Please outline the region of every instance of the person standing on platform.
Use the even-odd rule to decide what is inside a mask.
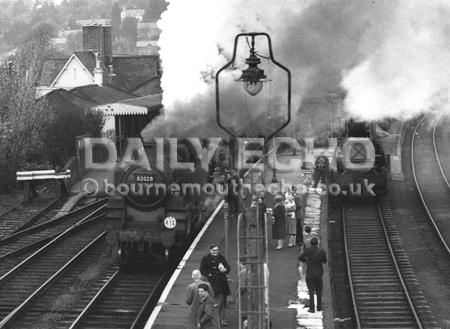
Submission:
[[[314,181],[313,188],[317,188],[319,182],[320,180],[323,184],[327,184],[328,180],[328,173],[329,161],[327,157],[322,153],[321,154],[316,160],[314,166]]]
[[[322,291],[323,281],[322,283],[323,268],[322,264],[326,263],[327,259],[326,252],[318,247],[318,239],[315,237],[311,239],[311,246],[306,248],[298,257],[299,261],[307,263],[306,276],[306,283],[309,293],[309,308],[308,312],[312,313],[316,312],[315,311],[314,293],[317,297],[317,311],[322,311]]]
[[[234,173],[227,171],[224,178],[224,182],[227,186],[227,194],[225,198],[227,203],[229,204],[229,209],[230,217],[238,216],[237,215],[237,214],[239,210],[239,177]]]
[[[210,295],[210,291],[208,285],[205,283],[200,283],[198,287],[198,294],[200,299],[198,308],[197,313],[197,328],[202,329],[219,329],[220,327],[217,322],[217,318],[215,310],[215,306],[213,298]]]
[[[317,234],[312,232],[312,230],[310,226],[306,226],[304,227],[305,237],[304,242],[302,246],[301,252],[303,252],[305,249],[310,247],[311,245],[311,239],[315,237],[318,239]],[[301,263],[300,276],[300,280],[304,280],[303,279],[305,276],[307,265],[306,263],[302,262]]]
[[[286,237],[287,234],[286,229],[286,213],[282,195],[275,195],[275,201],[276,203],[273,209],[273,217],[272,234],[272,238],[277,240],[277,245],[276,249],[283,249],[283,241]]]
[[[286,197],[284,202],[286,215],[287,232],[288,238],[288,247],[293,247],[295,246],[296,234],[296,215],[295,217],[296,205],[293,196],[290,192],[286,192],[285,197]]]
[[[224,326],[229,325],[225,318],[226,297],[230,294],[230,289],[228,284],[227,275],[230,272],[231,268],[223,255],[219,254],[219,250],[218,245],[211,245],[209,254],[203,257],[201,261],[200,271],[203,276],[205,276],[210,283],[214,291],[216,304],[218,305],[219,311],[220,324]]]
[[[198,286],[201,284],[207,284],[210,292],[210,296],[214,299],[214,293],[211,286],[209,282],[203,281],[201,275],[200,271],[196,269],[192,273],[192,277],[194,282],[188,285],[186,292],[186,304],[190,306],[189,314],[188,318],[187,329],[197,329],[198,325],[197,314],[198,306],[199,308],[200,298],[198,292]]]
[[[295,211],[296,223],[296,237],[295,244],[301,246],[303,243],[303,235],[302,222],[303,198],[301,194],[297,190],[295,186],[292,186],[292,191],[296,207]]]

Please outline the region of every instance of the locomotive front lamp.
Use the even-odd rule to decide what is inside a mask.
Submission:
[[[249,95],[253,96],[257,95],[261,91],[263,87],[263,82],[268,82],[266,75],[264,74],[264,70],[260,69],[258,66],[261,62],[260,58],[257,57],[254,46],[255,42],[255,37],[253,34],[252,37],[250,52],[250,55],[245,62],[248,66],[247,68],[243,70],[241,77],[237,81],[242,81],[244,84],[244,88]]]

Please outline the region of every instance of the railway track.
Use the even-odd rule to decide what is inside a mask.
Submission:
[[[160,286],[164,277],[164,273],[153,273],[148,271],[124,270],[117,270],[106,282],[74,322],[71,324],[70,329],[89,328],[122,328],[137,329],[142,316],[151,303],[156,301],[154,297],[155,292]]]
[[[442,165],[438,149],[442,150],[443,147],[436,141],[436,130],[441,117],[434,119],[430,116],[424,115],[414,130],[413,137],[411,143],[411,151],[412,171],[416,187],[431,224],[446,253],[450,256],[450,223],[449,219],[450,209],[450,205],[449,201],[450,195],[450,186],[446,174],[448,167]]]
[[[55,199],[46,207],[40,211],[37,215],[26,221],[13,231],[16,233],[27,228],[41,224],[51,220],[52,218],[56,216],[58,212],[64,205],[68,200],[67,196],[66,198],[61,198]]]
[[[93,217],[104,213],[104,200],[99,201],[79,209],[57,219],[40,224],[21,231],[7,237],[0,241],[0,276],[4,274],[30,255],[36,250],[58,236],[72,226],[87,220]]]
[[[57,199],[41,198],[31,199],[28,203],[19,202],[9,208],[0,215],[0,239],[4,238],[10,235],[19,230],[23,226],[28,224],[26,223],[35,221],[46,214],[48,209],[58,205]]]
[[[342,212],[347,269],[353,301],[355,320],[358,328],[437,328],[437,325],[408,260],[399,235],[395,227],[389,207],[385,202],[380,203],[370,202],[364,204],[360,202],[343,205]]]
[[[92,240],[91,243],[69,261],[55,276],[46,286],[42,286],[37,289],[46,290],[41,293],[37,292],[33,297],[28,299],[27,303],[18,311],[14,315],[8,322],[8,328],[14,328],[23,329],[50,326],[46,319],[52,319],[51,323],[51,328],[68,328],[69,324],[73,322],[101,286],[97,281],[90,280],[92,273],[101,272],[108,277],[118,268],[110,263],[112,262],[101,264],[108,268],[106,270],[100,266],[93,270],[91,265],[102,261],[105,257],[105,251],[107,248],[104,237],[106,232],[103,232]],[[70,300],[65,296],[73,296]]]
[[[90,243],[103,232],[104,224],[100,219],[103,215],[98,216],[74,226],[70,228],[40,249],[11,269],[0,277],[0,312],[0,328],[5,328],[10,325],[7,323],[12,320],[20,310],[24,308],[31,298],[43,290],[50,280],[54,280],[54,275],[71,259],[81,251],[84,247]]]
[[[345,252],[343,229],[342,210],[341,208],[342,202],[341,198],[329,199],[329,221],[328,228],[329,240],[328,260],[331,265],[331,282],[333,301],[333,305],[336,329],[343,328],[356,328],[356,324],[355,319],[351,293],[348,279]]]

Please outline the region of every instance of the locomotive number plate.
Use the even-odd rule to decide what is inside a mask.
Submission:
[[[152,183],[154,181],[154,177],[150,175],[146,175],[140,174],[141,175],[136,175],[135,180],[137,182]]]

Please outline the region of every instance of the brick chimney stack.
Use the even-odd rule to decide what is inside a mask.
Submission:
[[[95,53],[99,53],[103,62],[106,68],[113,64],[112,61],[112,46],[111,31],[112,27],[108,25],[100,25],[96,24],[94,25],[86,25],[82,27],[83,37],[83,50],[87,51],[91,51]]]

